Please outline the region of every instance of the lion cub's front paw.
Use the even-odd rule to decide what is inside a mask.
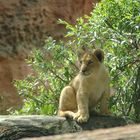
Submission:
[[[76,113],[73,119],[80,123],[83,123],[88,121],[89,117],[89,115],[83,115],[79,113]]]
[[[88,116],[81,116],[83,115],[80,116],[77,118],[77,122],[82,123],[87,122],[89,118]]]

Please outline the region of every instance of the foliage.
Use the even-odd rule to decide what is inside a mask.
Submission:
[[[77,19],[77,25],[72,25],[64,21],[59,20],[59,24],[65,24],[68,31],[66,35],[70,40],[66,42],[57,42],[50,38],[45,42],[45,45],[42,50],[35,50],[32,57],[28,61],[38,73],[35,77],[31,77],[23,81],[17,81],[16,84],[19,91],[25,97],[24,107],[18,112],[24,113],[53,114],[57,110],[58,102],[59,95],[62,88],[72,79],[74,75],[77,71],[77,65],[75,64],[76,58],[76,52],[81,46],[85,45],[91,49],[95,47],[99,47],[103,49],[106,55],[106,60],[105,62],[109,69],[111,77],[111,86],[116,89],[116,93],[112,98],[110,102],[110,108],[112,112],[118,115],[129,116],[134,118],[135,112],[134,104],[134,100],[136,88],[135,84],[138,67],[140,63],[140,18],[140,2],[137,0],[104,0],[99,3],[93,11],[90,16],[86,16],[82,18]],[[47,89],[44,85],[46,78],[50,85]],[[34,95],[34,88],[37,89]]]
[[[71,48],[65,48],[63,43],[61,42],[57,43],[51,37],[46,40],[45,44],[42,49],[43,50],[35,49],[32,54],[27,60],[28,64],[31,65],[35,72],[35,74],[28,76],[25,80],[21,80],[15,81],[15,85],[19,91],[19,93],[24,99],[24,104],[23,108],[19,110],[14,112],[14,114],[56,114],[56,112],[58,108],[58,102],[60,93],[65,84],[69,84],[67,83],[72,79],[72,75],[74,72],[73,67],[76,67],[75,72],[77,69],[76,65],[72,62],[73,61],[75,57],[71,51]],[[70,69],[69,65],[71,65]]]

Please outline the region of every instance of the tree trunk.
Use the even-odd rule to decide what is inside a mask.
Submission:
[[[135,113],[137,121],[138,120],[140,120],[140,66],[137,71],[136,84],[135,88],[135,92],[134,105]]]

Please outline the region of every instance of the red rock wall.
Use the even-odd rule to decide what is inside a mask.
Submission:
[[[63,37],[63,36],[66,31],[64,25],[58,25],[57,22],[58,19],[62,19],[74,24],[77,18],[82,16],[85,14],[89,14],[93,8],[93,4],[100,0],[0,0],[0,107],[1,105],[0,112],[5,112],[6,109],[12,106],[17,106],[21,104],[21,101],[14,86],[12,82],[15,79],[22,79],[30,72],[30,68],[25,64],[24,59],[28,54],[29,50],[33,47],[40,47],[46,36],[48,35],[58,39]]]
[[[18,57],[14,58],[15,59],[8,57],[10,58],[0,58],[0,114],[5,114],[7,109],[11,107],[20,106],[22,102],[22,101],[17,93],[17,91],[13,84],[13,80],[16,79],[23,79],[27,74],[31,73],[31,71],[30,67],[28,67],[23,58],[21,61],[21,58]]]

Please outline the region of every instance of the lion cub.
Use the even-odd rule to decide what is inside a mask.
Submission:
[[[107,114],[109,113],[108,108],[108,100],[110,96],[109,79],[109,75],[103,63],[104,58],[104,54],[102,50],[98,49],[97,49],[92,52],[88,51],[84,49],[82,54],[81,52],[79,58],[80,65],[80,70],[77,76],[72,80],[70,84],[63,89],[60,96],[59,105],[58,115],[60,116],[71,117],[78,122],[83,123],[81,122],[86,122],[89,118],[89,112],[94,109],[94,108],[100,101],[100,105],[101,113],[103,114]]]

